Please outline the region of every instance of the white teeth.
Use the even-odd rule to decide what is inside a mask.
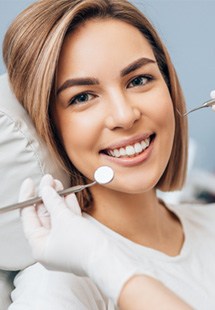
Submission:
[[[134,147],[129,145],[130,146],[128,146],[125,148],[126,152],[127,155],[130,156],[135,154],[135,150]]]
[[[120,149],[108,150],[108,154],[111,156],[119,158],[119,157],[132,156],[140,153],[148,147],[150,143],[150,138],[148,138],[138,143],[136,143],[133,145],[129,145],[124,148],[122,146]]]
[[[120,156],[125,156],[126,154],[126,150],[124,148],[120,148]]]
[[[135,152],[138,153],[142,152],[143,149],[140,143],[135,143],[134,148],[135,148]]]
[[[150,142],[149,138],[141,142],[141,145],[143,149],[144,149],[149,146]]]
[[[120,152],[116,149],[112,152],[114,153],[114,157],[120,157]]]
[[[145,141],[142,141],[141,144],[141,146],[143,149],[147,147],[147,145]]]

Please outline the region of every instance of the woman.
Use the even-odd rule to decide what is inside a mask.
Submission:
[[[176,112],[185,110],[183,96],[170,58],[155,30],[143,14],[125,0],[58,0],[42,0],[29,7],[16,19],[6,34],[4,45],[4,57],[13,89],[17,97],[29,113],[39,134],[45,141],[56,157],[70,174],[72,186],[92,181],[94,172],[100,165],[108,165],[115,171],[115,179],[106,186],[96,185],[87,191],[79,193],[78,199],[82,214],[73,195],[61,200],[52,187],[59,190],[60,184],[47,175],[41,182],[44,205],[23,209],[24,226],[26,234],[32,246],[35,258],[50,269],[71,272],[79,276],[89,276],[101,291],[103,299],[93,307],[91,301],[86,307],[94,309],[108,307],[107,297],[111,299],[123,309],[158,309],[182,309],[214,309],[213,291],[209,284],[215,277],[215,270],[208,270],[205,263],[213,260],[215,247],[209,236],[215,233],[213,226],[214,213],[212,207],[207,208],[182,206],[168,206],[156,197],[156,189],[167,191],[180,189],[184,183],[187,159],[187,121]],[[24,200],[35,194],[32,182],[28,179],[23,185],[19,199]],[[199,245],[204,234],[208,240],[206,249],[200,250]],[[84,307],[81,297],[72,309]],[[71,295],[75,290],[80,278],[74,280]],[[94,302],[100,293],[92,292]],[[205,252],[210,246],[210,252],[205,256]],[[46,207],[51,216],[47,215]]]

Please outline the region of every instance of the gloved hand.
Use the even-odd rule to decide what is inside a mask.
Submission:
[[[101,230],[96,227],[87,219],[83,217],[78,203],[74,194],[69,195],[65,198],[60,197],[55,190],[61,188],[60,184],[53,180],[51,176],[46,176],[42,178],[40,186],[40,193],[44,203],[36,207],[32,206],[24,208],[21,213],[23,224],[25,234],[32,248],[34,258],[42,264],[48,269],[74,273],[81,276],[89,276],[98,286],[104,293],[116,303],[122,288],[126,281],[134,275],[139,273],[135,262],[132,258],[127,256],[123,251],[110,237]],[[35,188],[32,180],[28,179],[22,185],[20,193],[20,201],[28,199],[35,195]]]
[[[210,94],[211,98],[211,99],[215,99],[215,90],[212,90]],[[212,110],[215,111],[215,103],[212,107]]]

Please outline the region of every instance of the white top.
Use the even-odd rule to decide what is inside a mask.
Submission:
[[[122,246],[129,254],[133,253],[134,260],[140,264],[148,258],[148,262],[147,266],[142,263],[142,270],[143,274],[151,275],[163,283],[189,304],[196,310],[215,310],[215,210],[215,204],[205,206],[199,205],[192,205],[168,206],[179,218],[183,226],[185,240],[183,246],[179,255],[174,257],[169,256],[156,250],[139,245],[129,240],[109,229],[87,214],[83,216],[101,229]],[[19,309],[44,310],[51,309],[62,310],[66,309],[85,310],[105,310],[103,309],[114,310],[113,304],[105,298],[92,282],[87,278],[80,278],[70,274],[46,271],[41,265],[36,264],[19,273],[15,282],[16,288],[12,294],[14,302],[9,309]]]

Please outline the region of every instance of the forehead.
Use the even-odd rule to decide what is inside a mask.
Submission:
[[[120,65],[120,68],[137,59],[143,57],[147,57],[155,60],[154,54],[150,45],[144,36],[138,29],[131,25],[122,21],[113,19],[106,19],[102,20],[96,19],[98,20],[90,20],[83,24],[72,33],[67,35],[64,41],[60,55],[59,64],[59,68],[61,72],[58,72],[60,77],[62,73],[66,74],[72,67],[72,71],[79,70],[98,68],[101,66],[106,65],[111,66],[117,70]]]

